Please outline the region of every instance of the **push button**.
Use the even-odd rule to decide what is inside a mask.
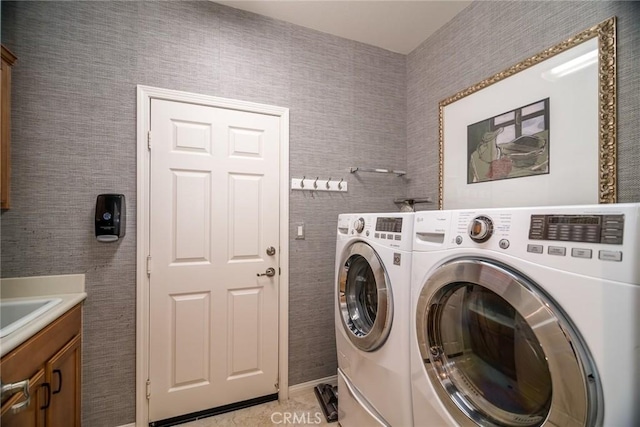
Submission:
[[[588,259],[592,258],[592,251],[591,249],[573,248],[572,249],[571,253],[572,257],[583,258]]]
[[[527,246],[527,252],[539,254],[542,254],[543,252],[543,245],[539,245],[529,244]]]
[[[553,246],[549,246],[548,249],[548,254],[551,255],[565,256],[566,254],[566,249],[565,247]]]
[[[622,260],[622,252],[618,251],[599,250],[599,258],[600,260],[609,261],[621,262]]]

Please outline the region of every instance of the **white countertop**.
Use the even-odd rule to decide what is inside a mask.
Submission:
[[[55,306],[20,328],[0,339],[0,358],[36,334],[87,297],[85,290],[85,277],[83,273],[75,275],[42,276],[19,278],[10,278],[0,279],[0,299],[5,300],[17,300],[40,299],[44,297],[50,297],[61,298],[61,302]]]

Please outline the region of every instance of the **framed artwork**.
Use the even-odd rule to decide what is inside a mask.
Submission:
[[[615,16],[606,21],[499,73],[440,102],[439,117],[440,148],[439,207],[443,209],[612,203],[616,202],[616,99]]]

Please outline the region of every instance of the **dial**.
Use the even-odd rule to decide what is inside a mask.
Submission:
[[[491,236],[493,232],[493,225],[492,221],[489,217],[485,216],[478,216],[472,220],[469,226],[469,234],[472,240],[476,242],[481,243],[487,241]]]
[[[364,230],[365,222],[363,218],[358,218],[360,219],[355,220],[353,224],[354,229],[359,233],[363,231]]]

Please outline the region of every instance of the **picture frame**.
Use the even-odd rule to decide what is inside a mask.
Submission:
[[[449,209],[615,203],[617,199],[616,96],[616,17],[611,18],[498,73],[441,101],[439,105],[439,209]]]

